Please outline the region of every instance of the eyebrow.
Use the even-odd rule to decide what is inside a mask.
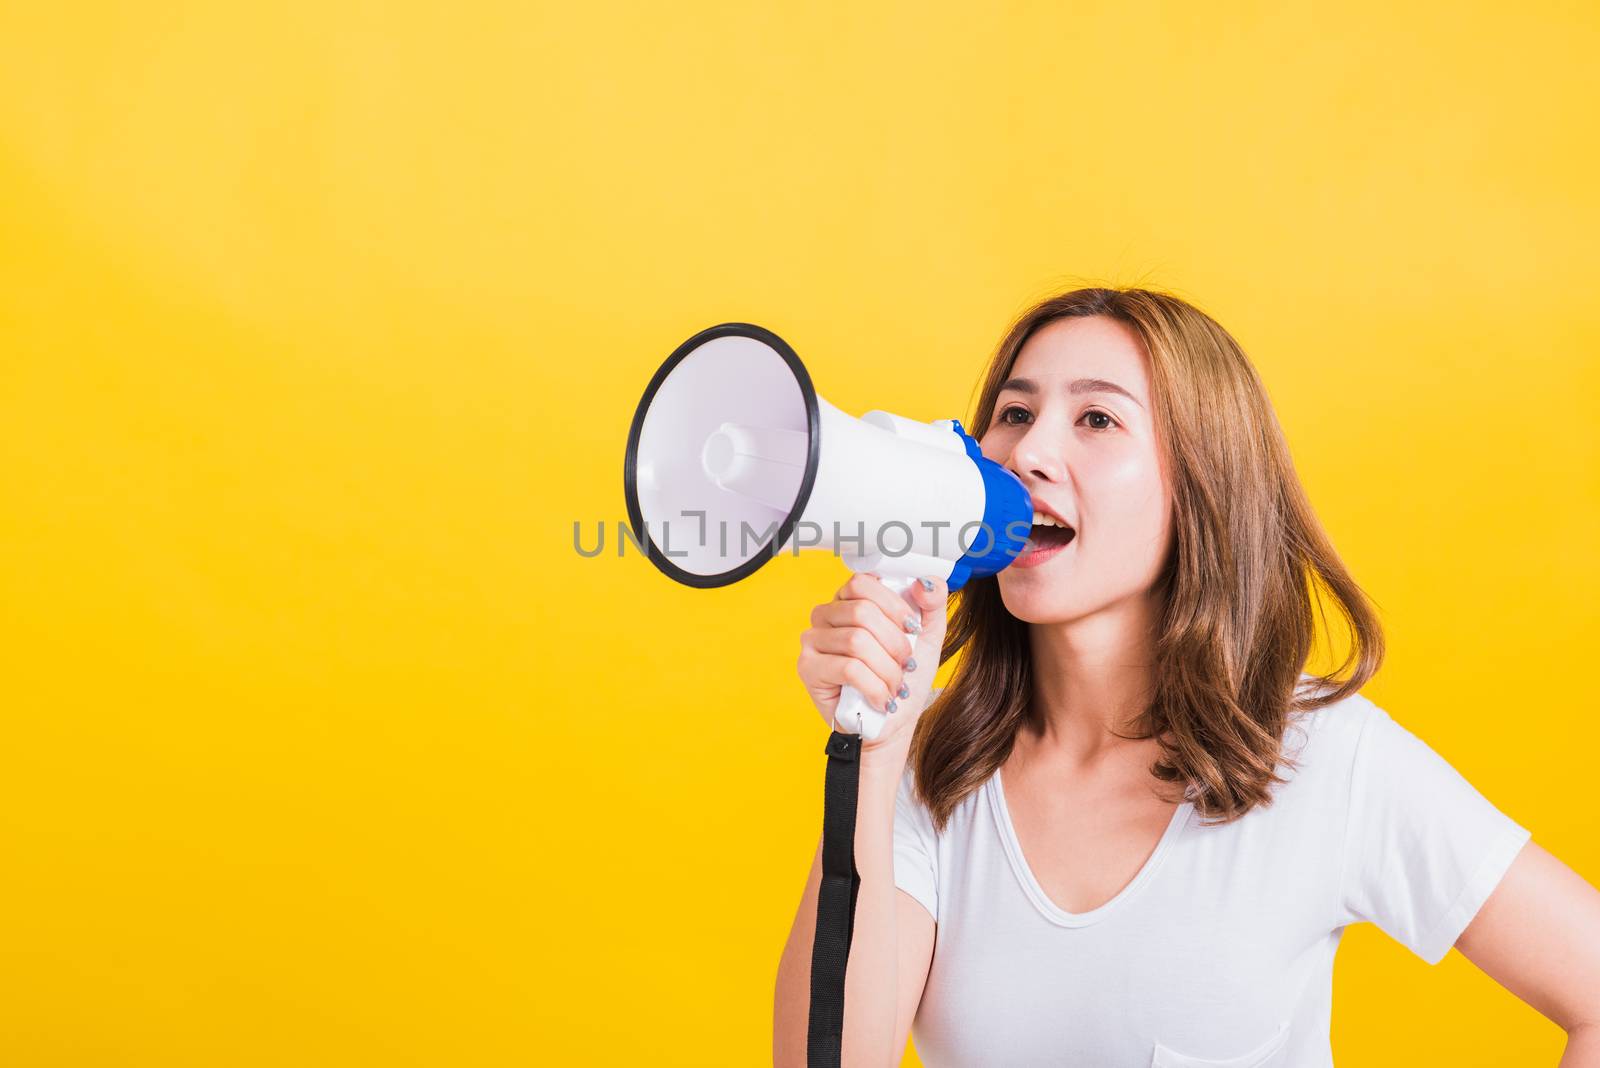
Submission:
[[[1096,378],[1079,378],[1068,382],[1067,391],[1074,394],[1106,392],[1122,395],[1143,409],[1143,404],[1128,390],[1117,384],[1108,380]],[[1029,395],[1039,394],[1040,388],[1036,382],[1027,378],[1016,377],[1007,380],[1000,388],[999,393],[1009,390]]]

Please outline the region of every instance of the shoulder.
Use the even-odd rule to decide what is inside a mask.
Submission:
[[[1374,724],[1394,723],[1388,713],[1363,693],[1358,692],[1316,709],[1289,713],[1285,726],[1280,755],[1280,774],[1290,781],[1312,781],[1329,790],[1346,789]],[[1302,674],[1301,687],[1309,687],[1315,677]]]
[[[1374,721],[1390,719],[1388,713],[1360,691],[1315,709],[1290,713],[1285,724],[1284,745],[1285,756],[1303,753],[1323,756],[1328,751],[1352,753]],[[1313,693],[1314,676],[1303,674],[1300,681],[1301,693]]]

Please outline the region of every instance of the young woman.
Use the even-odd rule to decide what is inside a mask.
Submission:
[[[1312,514],[1264,389],[1240,346],[1216,322],[1182,300],[1146,290],[1086,289],[1051,298],[1022,315],[997,349],[971,427],[986,456],[1009,467],[1031,491],[1037,515],[1027,551],[1008,569],[962,588],[950,620],[942,582],[913,585],[919,614],[871,575],[856,575],[810,616],[797,669],[825,724],[846,682],[894,713],[881,737],[863,746],[855,850],[861,880],[846,984],[844,1066],[897,1066],[915,1020],[917,1050],[927,1066],[1083,1065],[1092,1068],[1308,1068],[1329,1065],[1332,960],[1345,925],[1370,920],[1432,964],[1454,947],[1569,1033],[1563,1067],[1600,1066],[1600,893],[1537,844],[1427,746],[1359,692],[1383,659],[1381,627]],[[821,842],[776,977],[775,1062],[804,1065]],[[1305,673],[1324,590],[1348,626],[1350,656],[1325,677]],[[929,692],[937,665],[963,650],[948,686]],[[901,628],[918,636],[908,655]]]

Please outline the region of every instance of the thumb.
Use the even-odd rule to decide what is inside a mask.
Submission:
[[[947,627],[948,593],[947,583],[936,575],[914,580],[909,589],[913,603],[920,612],[919,621],[922,627],[915,637],[913,655],[918,665],[911,674],[918,679],[930,679],[938,666]]]

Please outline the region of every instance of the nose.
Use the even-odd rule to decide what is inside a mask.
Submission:
[[[1061,457],[1038,435],[1036,423],[1034,429],[1017,440],[1006,466],[1028,486],[1040,481],[1053,483],[1063,481],[1064,469]]]

